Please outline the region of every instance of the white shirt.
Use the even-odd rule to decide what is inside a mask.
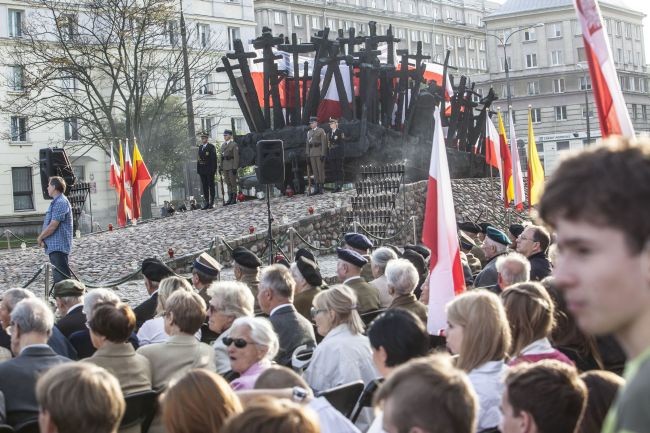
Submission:
[[[389,294],[388,287],[387,279],[385,275],[383,275],[371,281],[370,284],[377,288],[379,295],[380,304],[381,308],[388,308],[391,304],[394,298]]]
[[[520,355],[546,354],[553,353],[556,351],[552,346],[548,338],[543,338],[533,342],[526,346],[522,349]]]
[[[216,370],[218,374],[223,374],[231,370],[232,370],[228,353],[228,347],[223,343],[222,339],[229,336],[232,328],[228,328],[228,329],[222,332],[217,339],[213,342],[213,346],[215,353],[215,360]]]
[[[329,403],[325,397],[318,397],[311,400],[307,405],[307,407],[314,411],[318,417],[321,429],[321,433],[360,433],[360,430],[349,420]]]
[[[144,346],[150,344],[162,343],[166,342],[169,338],[164,329],[164,318],[161,316],[157,316],[144,322],[138,331],[137,335],[139,342],[139,346]],[[195,335],[196,339],[201,341],[201,330],[199,329]]]
[[[478,397],[479,409],[477,431],[499,426],[501,419],[501,413],[499,409],[502,394],[504,389],[503,378],[507,369],[507,365],[502,361],[489,361],[468,372],[470,381]]]

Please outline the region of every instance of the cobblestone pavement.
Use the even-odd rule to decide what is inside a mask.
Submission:
[[[149,221],[135,226],[88,235],[74,241],[70,260],[72,269],[81,280],[95,284],[117,280],[137,270],[144,258],[155,256],[164,260],[168,258],[167,251],[171,247],[177,257],[207,248],[217,235],[227,240],[248,234],[249,226],[254,225],[258,233],[267,230],[267,211],[266,200],[254,200],[227,207],[220,206],[212,210],[178,213],[171,217]],[[300,195],[291,198],[279,197],[271,199],[271,210],[276,223],[286,224],[295,222],[308,215],[308,208],[313,206],[315,214],[334,208],[345,206],[356,192],[352,190],[334,194],[330,193],[309,197]],[[31,247],[24,250],[16,249],[0,252],[0,293],[8,288],[21,286],[27,282],[47,259],[42,249]],[[146,296],[140,282],[131,281],[121,286],[119,290],[126,301],[135,302]],[[43,293],[43,277],[41,274],[29,288],[39,295]],[[224,278],[228,279],[226,270]]]

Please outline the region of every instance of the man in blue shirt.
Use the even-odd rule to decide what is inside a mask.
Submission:
[[[49,255],[50,262],[55,268],[53,275],[53,281],[56,283],[62,280],[71,278],[71,274],[68,262],[68,257],[70,253],[72,245],[73,227],[73,219],[71,206],[68,200],[63,193],[66,189],[66,183],[64,179],[57,176],[49,178],[48,189],[48,193],[53,200],[50,204],[45,217],[42,231],[36,240],[40,246],[45,248],[45,253]]]

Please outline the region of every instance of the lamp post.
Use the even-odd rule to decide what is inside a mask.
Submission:
[[[589,114],[588,86],[588,68],[579,63],[575,64],[579,69],[583,71],[584,85],[585,110],[586,126],[587,140],[587,144],[591,143],[590,125]]]

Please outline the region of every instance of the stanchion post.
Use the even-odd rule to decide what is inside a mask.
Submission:
[[[353,229],[356,234],[358,231],[358,223],[355,219],[355,221],[353,221]]]
[[[294,261],[295,257],[294,253],[295,247],[295,241],[294,234],[295,230],[292,226],[288,229],[289,235],[289,256],[291,261]]]
[[[221,263],[221,236],[216,236],[214,239],[215,258],[217,262]]]
[[[10,250],[11,250],[10,236],[10,232],[7,228],[4,233],[6,237],[7,241],[7,249]]]
[[[48,299],[48,298],[50,283],[51,270],[50,263],[46,263],[45,265],[44,272],[44,282],[45,286],[44,291],[44,299],[46,303]]]
[[[417,233],[416,218],[415,216],[411,216],[412,223],[413,237],[413,244],[416,245],[417,245]]]

